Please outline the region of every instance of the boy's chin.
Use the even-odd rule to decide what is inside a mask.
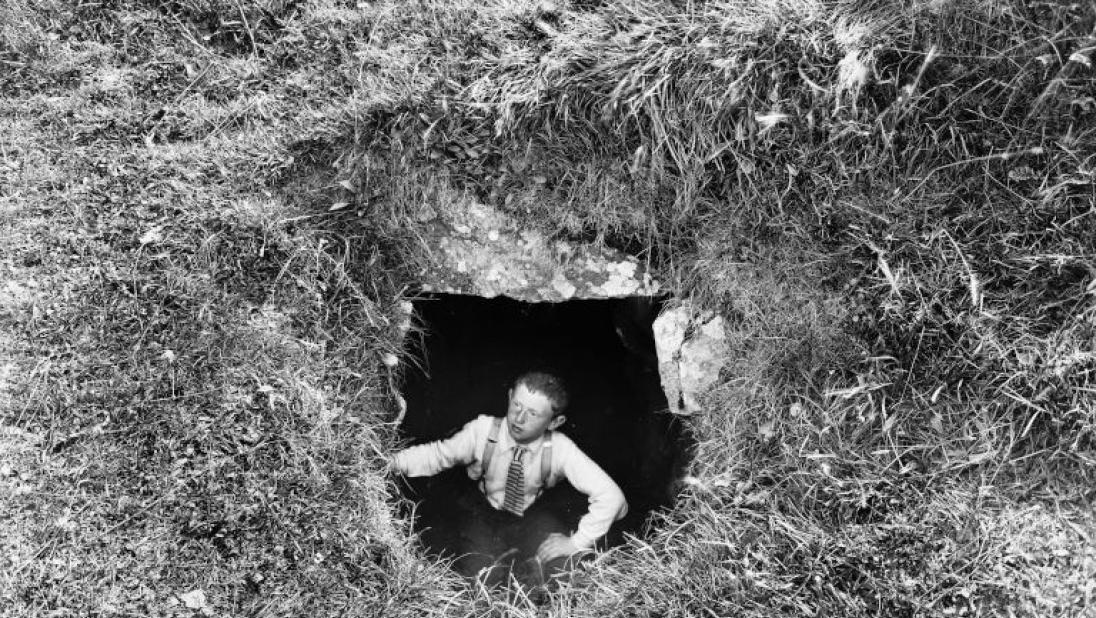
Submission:
[[[532,436],[529,432],[519,432],[510,427],[509,430],[511,437],[516,441],[523,443],[533,442],[536,438],[536,436]]]

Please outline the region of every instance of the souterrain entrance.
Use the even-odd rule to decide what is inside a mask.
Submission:
[[[666,412],[666,400],[660,385],[651,326],[661,304],[656,298],[644,297],[541,303],[438,293],[415,301],[415,316],[423,331],[407,342],[419,364],[405,371],[403,393],[408,407],[401,430],[411,444],[446,438],[478,415],[504,416],[508,388],[516,376],[532,368],[553,372],[564,380],[572,398],[561,429],[609,474],[623,490],[629,503],[629,514],[615,525],[605,540],[607,546],[621,542],[624,533],[640,534],[650,512],[670,505],[691,448],[678,418]],[[427,551],[439,556],[450,555],[456,531],[448,516],[456,486],[469,481],[462,466],[432,478],[407,479],[407,495],[418,503],[414,525]],[[586,497],[563,482],[542,497],[572,528],[586,511]]]

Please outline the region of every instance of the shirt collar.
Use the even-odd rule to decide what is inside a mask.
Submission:
[[[508,451],[512,451],[513,447],[519,446],[510,434],[509,430],[505,425],[506,421],[504,420],[504,425],[501,429],[500,443],[503,448]],[[531,443],[523,445],[529,453],[538,453],[544,443],[544,435]]]

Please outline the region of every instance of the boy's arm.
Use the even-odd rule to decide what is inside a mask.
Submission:
[[[579,522],[576,531],[571,535],[570,540],[578,551],[591,548],[597,540],[606,534],[613,523],[627,513],[627,504],[622,491],[607,473],[575,445],[571,442],[568,455],[564,457],[562,471],[567,479],[575,488],[588,496],[589,509]]]
[[[393,468],[406,476],[413,477],[432,476],[455,465],[471,463],[475,459],[476,437],[476,424],[479,419],[475,419],[465,424],[461,430],[449,438],[406,448],[396,453],[391,462]]]

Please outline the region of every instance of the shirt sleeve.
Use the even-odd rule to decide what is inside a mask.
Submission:
[[[477,422],[481,419],[475,419],[465,424],[461,430],[449,438],[406,448],[395,454],[392,461],[394,468],[404,475],[411,477],[431,476],[457,465],[468,464],[474,461],[477,442]]]
[[[572,486],[588,496],[588,511],[579,521],[576,530],[570,538],[579,549],[590,549],[596,541],[607,533],[613,523],[627,513],[627,504],[622,491],[607,473],[568,439],[568,452],[562,462],[562,472]]]

